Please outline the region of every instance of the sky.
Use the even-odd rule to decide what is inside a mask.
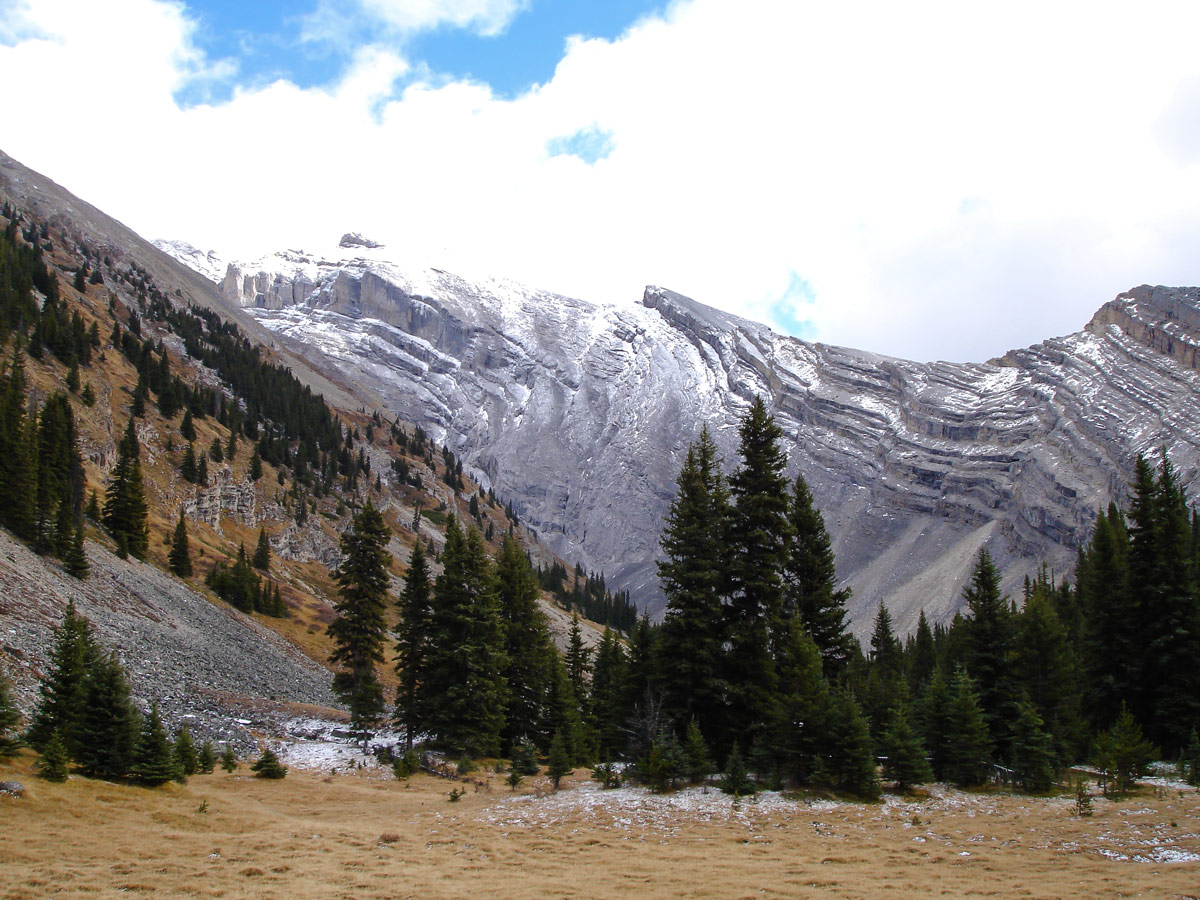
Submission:
[[[331,249],[347,230],[383,242],[396,262],[506,278],[601,303],[636,304],[651,283],[804,338],[920,360],[981,361],[1082,327],[1105,301],[1138,284],[1196,285],[1200,263],[1200,3],[770,2],[763,0],[103,0],[0,0],[0,77],[5,85],[0,148],[150,238],[178,238],[241,260],[282,248]]]

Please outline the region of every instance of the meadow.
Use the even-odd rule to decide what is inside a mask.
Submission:
[[[716,791],[696,788],[659,797],[637,787],[603,791],[581,770],[555,794],[543,778],[529,778],[513,793],[498,775],[476,773],[467,785],[422,774],[402,783],[376,768],[333,774],[295,769],[280,783],[253,778],[245,769],[192,777],[187,784],[152,789],[73,778],[63,785],[44,782],[31,771],[33,756],[27,753],[0,765],[0,780],[19,780],[27,790],[22,798],[0,794],[0,897],[9,898],[150,896],[298,898],[602,898],[635,897],[774,898],[1029,897],[1159,897],[1180,900],[1200,896],[1200,795],[1167,780],[1149,784],[1120,804],[1097,798],[1092,817],[1077,817],[1074,796],[1035,798],[999,792],[964,792],[937,784],[920,793],[871,804],[771,793],[737,801]],[[454,803],[448,794],[459,787],[467,792]]]

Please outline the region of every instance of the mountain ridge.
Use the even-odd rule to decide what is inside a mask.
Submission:
[[[1196,487],[1200,422],[1188,413],[1199,391],[1191,369],[1177,360],[1196,363],[1197,293],[1194,289],[1139,287],[1102,306],[1085,329],[980,363],[917,362],[792,338],[659,287],[648,286],[638,306],[604,306],[498,281],[471,282],[435,268],[416,271],[359,254],[342,260],[292,252],[228,267],[219,287],[227,302],[251,311],[263,327],[326,360],[345,380],[371,383],[388,409],[399,410],[446,443],[488,484],[495,484],[560,555],[603,570],[655,612],[657,535],[686,446],[706,423],[730,465],[735,457],[737,419],[755,394],[763,393],[784,430],[792,474],[803,471],[829,521],[842,578],[855,590],[850,612],[861,635],[878,603],[886,599],[901,631],[912,626],[921,607],[940,620],[953,616],[974,555],[986,545],[1006,571],[1006,588],[1014,593],[1043,560],[1060,573],[1068,571],[1098,509],[1122,494],[1136,456],[1168,444],[1186,485]]]

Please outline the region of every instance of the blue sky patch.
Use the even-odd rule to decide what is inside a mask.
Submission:
[[[547,152],[550,157],[561,156],[573,156],[590,165],[609,156],[615,148],[612,132],[593,126],[576,132],[569,136],[554,138],[547,142]]]
[[[367,12],[356,0],[296,3],[283,0],[189,0],[185,11],[198,24],[193,39],[211,62],[227,60],[237,68],[231,77],[199,79],[183,88],[176,97],[184,106],[229,99],[236,86],[256,88],[284,78],[302,89],[333,84],[345,72],[356,50],[370,44],[397,52],[412,64],[414,73],[427,71],[442,78],[486,83],[498,97],[513,98],[551,79],[564,54],[568,36],[615,39],[640,19],[663,8],[662,0],[607,0],[602,4],[575,0],[534,0],[497,35],[481,35],[471,28],[444,26],[413,33],[401,33]]]
[[[786,334],[806,340],[814,340],[817,336],[817,328],[811,320],[799,317],[802,307],[815,304],[816,296],[811,284],[794,271],[790,275],[788,285],[781,296],[769,304],[769,316],[772,323]]]

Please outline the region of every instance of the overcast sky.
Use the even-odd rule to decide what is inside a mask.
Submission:
[[[0,148],[150,237],[178,238],[240,258],[283,247],[331,248],[345,230],[383,241],[398,261],[508,277],[599,302],[635,303],[648,283],[661,285],[801,337],[918,359],[980,360],[1082,327],[1102,302],[1138,283],[1200,283],[1200,3],[961,3],[578,0],[194,0],[0,0]]]

